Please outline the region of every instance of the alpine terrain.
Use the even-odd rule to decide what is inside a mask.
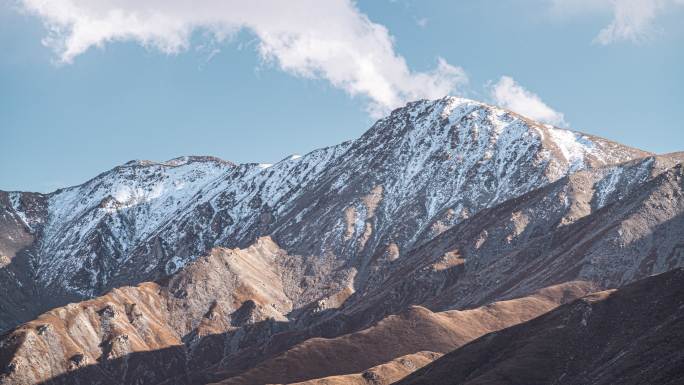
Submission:
[[[675,384],[684,383],[684,270],[684,153],[657,155],[583,133],[543,124],[498,107],[456,97],[412,102],[378,121],[360,138],[269,164],[238,164],[207,156],[186,156],[164,162],[130,161],[79,185],[48,193],[0,192],[0,384],[502,384]]]

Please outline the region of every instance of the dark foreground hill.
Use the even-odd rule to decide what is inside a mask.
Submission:
[[[397,385],[421,385],[548,384],[606,385],[613,384],[681,384],[684,379],[684,269],[679,268],[614,290],[599,292],[562,306],[536,319],[480,338],[446,355],[397,383]]]

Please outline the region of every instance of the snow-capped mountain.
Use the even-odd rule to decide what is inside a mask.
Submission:
[[[509,111],[467,99],[448,98],[410,103],[375,123],[361,138],[271,164],[237,164],[210,157],[182,157],[165,162],[133,161],[103,173],[83,184],[44,194],[0,191],[0,293],[0,329],[35,318],[0,337],[0,384],[28,383],[179,384],[211,383],[240,384],[294,382],[334,375],[344,370],[364,378],[411,359],[439,356],[487,332],[514,325],[588,293],[619,286],[684,265],[684,182],[681,153],[658,156],[589,135],[538,123]],[[427,349],[434,353],[411,355]]]
[[[291,156],[275,164],[236,164],[209,157],[184,157],[165,162],[133,161],[113,169],[83,184],[29,199],[23,193],[11,192],[5,211],[18,217],[35,240],[29,251],[38,285],[74,298],[94,296],[112,287],[161,277],[173,273],[214,246],[246,246],[260,235],[269,235],[290,252],[327,258],[335,266],[347,266],[357,288],[364,285],[369,257],[386,254],[390,260],[482,210],[541,187],[575,171],[623,162],[647,153],[588,135],[536,123],[514,113],[471,100],[449,97],[440,100],[413,102],[380,120],[359,139],[311,152],[303,156]]]

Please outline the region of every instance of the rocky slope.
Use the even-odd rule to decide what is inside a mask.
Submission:
[[[596,293],[561,307],[534,320],[483,337],[443,357],[397,383],[398,385],[497,384],[645,384],[680,384],[684,376],[684,270],[680,268],[629,285],[617,290]]]
[[[246,250],[215,249],[209,256],[199,259],[163,283],[146,282],[135,287],[122,287],[98,298],[54,309],[0,337],[0,384],[156,384],[162,382],[189,384],[206,381],[203,372],[215,370],[215,365],[254,347],[272,342],[271,334],[287,331],[285,314],[292,308],[286,293],[288,284],[273,274],[280,261],[289,257],[269,239],[265,237]],[[251,384],[305,380],[322,376],[358,371],[429,347],[440,352],[447,352],[481,335],[527,320],[554,308],[562,303],[590,292],[594,286],[588,283],[576,282],[546,289],[528,297],[493,304],[483,309],[437,313],[416,306],[397,316],[391,316],[370,328],[333,339],[310,339],[259,365],[227,383]]]
[[[392,289],[398,308],[408,303],[426,303],[437,309],[476,306],[498,299],[520,295],[542,287],[573,280],[592,281],[604,287],[616,287],[649,275],[663,272],[682,265],[684,245],[684,184],[682,165],[675,159],[650,157],[605,169],[578,172],[549,185],[483,211],[405,255],[402,260],[388,267],[377,267],[384,279],[377,284],[378,288],[365,293],[364,303],[372,304],[376,294],[382,299]],[[441,295],[434,296],[434,288],[439,288]]]
[[[146,282],[134,287],[120,287],[101,297],[56,308],[17,328],[0,339],[0,384],[36,384],[76,371],[77,376],[54,380],[58,383],[116,384],[131,383],[154,383],[219,361],[223,355],[240,350],[241,346],[259,343],[264,336],[260,328],[251,333],[248,326],[263,321],[275,330],[287,320],[285,316],[292,308],[290,283],[281,272],[289,257],[268,238],[263,238],[245,250],[216,249],[162,282]],[[211,340],[203,337],[226,332],[225,346],[221,345],[221,354],[213,354]],[[141,358],[140,353],[150,353],[149,358]]]
[[[170,374],[172,383],[205,383],[228,377],[227,383],[261,383],[310,380],[321,377],[358,373],[398,357],[423,350],[445,352],[477,336],[507,325],[485,326],[490,322],[478,317],[461,319],[454,325],[467,325],[469,337],[447,337],[443,322],[427,321],[446,317],[411,305],[421,305],[444,314],[462,314],[448,309],[468,307],[529,292],[550,283],[585,278],[591,282],[580,294],[554,294],[555,301],[566,301],[592,289],[618,285],[652,273],[683,265],[677,250],[682,232],[682,168],[673,157],[647,158],[607,169],[583,171],[472,216],[429,242],[407,253],[375,274],[383,278],[364,291],[354,291],[352,286],[338,290],[341,294],[299,309],[294,304],[301,301],[303,282],[316,282],[316,274],[309,258],[290,255],[265,237],[245,251],[217,249],[160,282],[164,306],[154,303],[148,309],[168,309],[164,316],[147,317],[165,319],[163,331],[152,333],[176,336],[164,347],[153,345],[124,345],[122,356],[103,357],[99,349],[88,363],[135,361],[142,372],[150,374],[150,384]],[[73,379],[115,378],[122,384],[143,377],[135,370],[122,375],[116,365],[101,372],[107,365],[94,365],[69,373],[70,357],[59,357],[62,366],[44,368],[42,373],[65,373],[53,383],[75,383]],[[21,356],[42,357],[47,351],[23,342],[24,352],[11,347],[16,336],[2,341],[7,367],[14,373],[26,375]],[[415,338],[378,331],[371,323],[391,324],[404,317],[414,321],[388,329],[416,331]],[[587,186],[603,186],[607,177],[616,179],[602,207],[590,208],[604,190]],[[622,258],[622,264],[597,264],[592,255],[597,252]],[[537,229],[515,227],[519,212],[528,213]],[[92,346],[107,346],[112,337],[103,332],[90,337]],[[134,300],[127,300],[117,312],[122,322],[134,322],[123,316]],[[99,317],[106,305],[96,301],[90,314]],[[500,304],[485,307],[484,315],[495,316]],[[528,307],[514,301],[510,312],[524,312]],[[170,360],[175,370],[156,365],[158,360]],[[427,338],[435,326],[417,327],[424,323],[439,326],[433,338]],[[619,168],[624,180],[609,176]],[[388,348],[399,341],[408,341],[408,345]],[[483,243],[479,238],[483,231],[489,235]],[[122,327],[126,336],[138,333]],[[135,356],[152,349],[152,356]],[[35,334],[42,326],[31,324]],[[286,377],[288,367],[296,377]],[[562,196],[568,204],[556,204]],[[314,337],[338,337],[326,341]],[[511,324],[525,320],[513,317]],[[494,319],[511,320],[498,314]],[[544,308],[528,313],[541,314]],[[341,360],[324,359],[335,356]]]
[[[610,168],[578,172],[544,187],[480,212],[388,264],[381,255],[372,266],[375,279],[363,290],[357,291],[340,306],[319,304],[329,311],[298,315],[298,319],[325,325],[345,333],[401,311],[412,305],[420,305],[435,311],[481,306],[494,301],[527,295],[541,288],[572,281],[589,281],[602,288],[613,288],[644,277],[684,265],[682,246],[684,230],[684,182],[681,164],[670,156],[642,159]],[[305,333],[295,334],[294,340],[311,337]],[[611,179],[614,190],[606,190],[603,186]],[[613,177],[618,169],[623,178]],[[610,198],[601,198],[606,193]]]

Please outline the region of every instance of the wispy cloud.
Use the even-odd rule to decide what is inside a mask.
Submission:
[[[287,73],[304,78],[325,79],[333,86],[353,96],[360,96],[368,100],[368,110],[375,117],[410,100],[422,98],[436,98],[455,91],[467,83],[467,76],[461,68],[438,59],[436,68],[430,71],[419,72],[411,70],[403,57],[395,51],[391,35],[385,26],[373,22],[355,6],[351,0],[296,0],[290,1],[268,0],[233,1],[227,0],[199,0],[195,1],[175,0],[20,0],[25,10],[40,17],[49,31],[43,43],[55,51],[59,62],[69,63],[92,47],[101,47],[113,41],[134,41],[146,47],[170,54],[182,52],[190,48],[191,35],[198,30],[208,33],[215,42],[222,42],[243,29],[251,31],[258,39],[257,51],[266,63],[272,63]]]
[[[651,0],[619,0],[614,2],[614,17],[611,23],[600,31],[596,37],[595,42],[605,45],[618,41],[624,40],[634,42],[641,42],[649,38],[656,30],[654,23],[657,15],[664,7],[667,1]]]
[[[562,113],[556,111],[543,102],[539,96],[527,90],[519,84],[512,78],[508,76],[503,76],[497,83],[490,85],[490,96],[494,104],[513,111],[538,121],[562,127],[567,127],[568,125]]]
[[[621,41],[636,43],[641,43],[651,38],[661,30],[658,26],[657,19],[666,11],[675,7],[684,5],[684,0],[550,0],[552,4],[552,11],[557,14],[575,14],[601,12],[610,11],[613,16],[612,22],[600,30],[594,39],[595,43],[606,45]]]

